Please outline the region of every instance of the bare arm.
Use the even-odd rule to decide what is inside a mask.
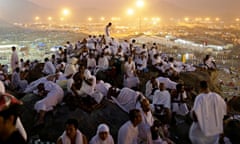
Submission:
[[[83,140],[83,144],[88,144],[88,141],[85,135],[82,135]]]

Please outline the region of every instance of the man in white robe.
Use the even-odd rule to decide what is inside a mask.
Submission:
[[[177,83],[173,81],[166,77],[161,77],[161,76],[157,78],[157,81],[160,83],[164,83],[165,87],[168,89],[176,89],[176,87]]]
[[[46,58],[45,58],[44,62],[45,60],[45,62],[43,70],[43,73],[46,75],[55,74],[56,73],[56,69],[52,62],[48,60],[50,59]]]
[[[107,83],[102,80],[97,80],[96,87],[95,86],[96,91],[97,91],[103,94],[103,96],[107,96],[108,91],[111,86],[112,88],[111,84]]]
[[[124,84],[122,84],[126,87],[130,88],[137,87],[140,82],[139,78],[136,76],[136,72],[135,63],[132,59],[132,57],[129,57],[127,62],[125,62],[124,67]]]
[[[129,118],[130,120],[126,122],[126,123],[121,126],[118,132],[118,144],[139,144],[138,132],[139,134],[138,125],[141,123],[142,119],[142,118],[140,110],[136,109],[132,109],[129,113]]]
[[[112,23],[110,22],[106,25],[105,30],[106,37],[110,37],[110,29],[112,25]]]
[[[88,69],[85,69],[84,72],[84,76],[80,90],[77,91],[77,95],[84,97],[90,96],[91,97],[99,104],[102,100],[103,98],[103,94],[100,92],[96,91],[95,86],[96,88],[96,78],[93,74],[92,76],[90,72]]]
[[[126,112],[128,112],[132,109],[136,108],[138,101],[140,98],[140,93],[133,90],[129,88],[123,88],[118,92],[114,93],[111,98],[112,98],[115,103]]]
[[[75,65],[77,64],[78,59],[74,57],[73,57],[66,66],[65,68],[64,75],[67,77],[65,78],[70,78],[73,74],[77,72],[77,69]]]
[[[10,61],[12,73],[15,69],[15,68],[19,66],[19,61],[18,54],[16,50],[16,47],[14,46],[13,45],[12,50],[11,61]]]
[[[155,77],[152,77],[151,79],[147,81],[145,88],[145,95],[152,103],[154,92],[154,91],[158,89],[159,87],[159,81],[157,81]]]
[[[210,91],[208,87],[207,81],[201,81],[200,83],[200,87],[201,93],[196,97],[193,108],[192,109],[191,115],[194,121],[190,129],[189,136],[192,143],[197,144],[218,144],[219,136],[223,131],[223,119],[225,114],[226,116],[227,107],[226,109],[226,104],[222,97],[217,94],[218,93],[210,92]]]
[[[166,90],[164,83],[160,83],[159,86],[159,90],[155,91],[153,98],[153,102],[152,103],[154,106],[155,110],[159,108],[159,107],[161,108],[160,111],[160,115],[163,115],[164,116],[164,120],[169,123],[171,119],[171,97],[170,93]]]
[[[107,70],[109,67],[109,61],[107,57],[102,54],[99,58],[98,61],[97,69],[100,70]]]
[[[11,84],[13,89],[19,91],[17,92],[22,92],[26,89],[28,84],[27,80],[21,80],[20,73],[20,69],[18,66],[13,73],[11,79]]]
[[[189,111],[186,103],[187,95],[187,94],[184,88],[184,85],[180,84],[177,84],[176,89],[176,94],[172,99],[172,112],[178,115],[186,116],[184,115],[188,114]]]
[[[61,102],[64,96],[64,94],[63,90],[60,86],[55,83],[51,81],[45,81],[44,83],[40,83],[38,86],[38,92],[39,96],[45,97],[44,98],[40,100],[35,103],[34,108],[39,114],[39,118],[37,122],[37,124],[45,123],[44,122],[44,117],[46,112],[53,110],[53,109],[57,104]]]
[[[90,54],[88,58],[87,59],[87,68],[92,72],[95,70],[96,66],[96,60],[93,54]]]

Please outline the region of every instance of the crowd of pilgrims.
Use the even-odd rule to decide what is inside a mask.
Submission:
[[[160,50],[156,43],[140,44],[133,39],[119,41],[114,38],[104,37],[104,35],[94,36],[90,35],[74,44],[68,41],[64,47],[60,47],[52,56],[44,59],[44,65],[42,69],[42,77],[30,83],[27,80],[29,72],[38,66],[40,61],[36,60],[34,61],[19,59],[17,51],[15,47],[12,48],[12,54],[10,62],[11,70],[11,78],[8,78],[9,68],[4,64],[0,69],[0,79],[6,89],[20,93],[34,93],[43,98],[35,103],[34,108],[37,112],[37,120],[35,125],[43,124],[46,112],[52,111],[56,105],[63,103],[66,97],[74,97],[82,100],[88,104],[95,105],[100,104],[104,98],[117,104],[121,109],[129,114],[129,120],[119,130],[117,140],[117,144],[170,144],[175,143],[171,140],[169,129],[172,125],[177,125],[176,116],[187,116],[192,107],[185,102],[189,100],[188,93],[184,87],[184,83],[176,81],[181,72],[194,71],[197,69],[192,65],[177,61],[174,58]],[[66,123],[66,129],[57,141],[58,144],[83,143],[87,143],[87,139],[78,128],[78,122],[73,119],[69,119]],[[114,144],[109,128],[105,123],[98,126],[96,134],[93,138],[89,139],[90,144]],[[105,81],[98,76],[99,72],[111,76],[112,72],[116,76],[121,76],[122,81],[121,85],[117,85],[111,81]],[[141,83],[139,76],[153,70],[158,73],[158,76],[151,76],[145,85],[144,91],[139,86]],[[23,127],[21,127],[22,134],[26,140],[27,137]],[[208,66],[207,62],[210,56],[206,60],[206,67],[213,67],[211,61]],[[65,92],[59,84],[66,84]]]

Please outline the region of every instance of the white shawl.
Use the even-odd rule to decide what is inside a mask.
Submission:
[[[62,141],[63,144],[71,144],[71,142],[70,138],[66,135],[66,131],[65,130],[61,137]],[[81,132],[78,130],[77,129],[77,134],[75,144],[82,144],[83,142],[83,138],[81,137],[83,137]]]
[[[223,131],[223,118],[226,113],[226,103],[218,94],[211,92],[207,94],[202,94],[198,95],[196,99],[193,107],[193,111],[194,111],[197,117],[198,122],[200,127],[202,131],[205,136],[211,136],[222,133]]]

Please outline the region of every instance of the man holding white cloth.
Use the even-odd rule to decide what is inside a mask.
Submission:
[[[226,108],[226,104],[222,97],[217,94],[218,93],[210,92],[208,85],[206,81],[201,81],[200,84],[201,93],[196,97],[193,108],[191,114],[192,117],[194,121],[190,129],[189,136],[193,144],[218,144],[219,136],[223,131],[223,119],[227,109]]]

